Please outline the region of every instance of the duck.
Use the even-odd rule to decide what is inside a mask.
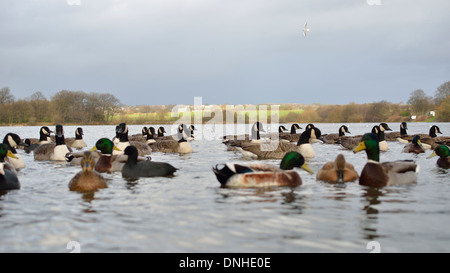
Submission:
[[[91,152],[86,150],[83,154],[83,159],[81,163],[82,170],[75,175],[69,182],[68,186],[70,191],[87,192],[94,191],[98,189],[106,188],[107,184],[105,178],[100,174],[94,170],[95,163]]]
[[[301,168],[311,174],[313,174],[313,172],[305,162],[304,158],[299,152],[292,151],[285,154],[282,159],[279,168],[272,165],[259,163],[247,164],[248,165],[226,163],[220,169],[218,164],[212,169],[217,179],[220,183],[222,187],[275,187],[284,186],[295,187],[302,184],[302,180],[300,174],[293,168]]]
[[[353,165],[347,162],[346,162],[345,158],[343,154],[338,154],[334,161],[330,161],[324,164],[317,172],[316,176],[316,180],[334,183],[341,184],[345,182],[351,182],[356,180],[359,178],[359,174],[356,171]]]
[[[75,138],[67,138],[65,139],[67,146],[71,147],[75,149],[80,150],[87,146],[87,145],[83,139],[83,134],[84,136],[83,129],[80,127],[78,127],[75,131]]]
[[[115,145],[113,141],[107,138],[101,138],[96,142],[95,146],[90,149],[91,152],[100,151],[99,157],[96,162],[94,168],[95,171],[102,173],[106,172],[109,173],[121,171],[126,161],[127,157],[123,154],[113,155],[113,150],[119,150]]]
[[[193,150],[187,139],[188,138],[185,132],[186,127],[183,123],[178,126],[178,140],[171,138],[173,139],[165,140],[158,140],[154,143],[150,145],[151,148],[154,152],[171,153],[188,154],[193,152]]]
[[[128,126],[124,123],[120,123],[116,129],[116,133],[118,133],[119,141],[116,145],[119,150],[115,150],[114,149],[113,154],[123,154],[123,152],[127,146],[132,145],[136,147],[138,149],[139,155],[144,156],[150,155],[152,151],[152,150],[148,144],[137,141],[129,141],[128,136]]]
[[[122,173],[122,177],[128,180],[134,180],[141,177],[165,177],[172,176],[176,172],[177,168],[173,167],[171,164],[163,162],[156,162],[147,160],[143,161],[138,161],[138,153],[137,148],[131,145],[126,147],[124,153],[128,158],[121,171]]]
[[[295,123],[291,125],[290,133],[281,133],[279,134],[279,138],[288,142],[298,142],[298,141],[300,137],[301,133],[297,133],[297,130],[303,129],[296,123]]]
[[[225,136],[223,142],[227,147],[227,151],[238,151],[238,147],[240,147],[251,144],[260,143],[262,142],[260,132],[265,132],[263,125],[261,122],[257,121],[252,125],[250,137],[248,134],[242,135],[229,136]]]
[[[412,184],[417,182],[417,174],[419,170],[419,166],[412,160],[400,160],[380,163],[380,152],[378,142],[378,137],[372,133],[367,133],[363,135],[360,144],[352,151],[355,153],[365,150],[368,160],[363,168],[359,178],[359,185],[379,187],[403,184]]]
[[[322,136],[324,140],[324,143],[329,144],[335,144],[339,143],[339,139],[343,136],[345,136],[345,133],[347,133],[351,134],[347,126],[345,125],[339,126],[338,133],[328,134],[323,134]]]
[[[422,146],[419,135],[415,135],[411,143],[406,144],[404,148],[403,147],[403,152],[408,153],[413,153],[417,154],[421,153],[425,153],[425,149]]]
[[[407,132],[408,129],[407,124],[406,122],[401,122],[400,124],[400,128],[399,132],[391,132],[385,133],[385,137],[386,141],[398,141],[399,138],[404,137],[408,135]]]
[[[62,125],[58,124],[55,129],[55,143],[46,143],[40,145],[34,149],[34,159],[38,161],[66,161],[66,154],[73,152],[73,150],[65,144],[64,130]]]
[[[445,169],[449,169],[450,167],[450,150],[448,146],[444,145],[439,145],[435,147],[433,153],[431,154],[427,157],[428,159],[433,157],[435,156],[439,156],[439,158],[436,163],[439,167]]]
[[[291,143],[280,141],[274,141],[269,143],[255,144],[251,144],[243,146],[239,149],[242,153],[244,157],[256,159],[282,159],[286,152],[295,151],[301,154],[305,158],[313,158],[315,154],[312,144],[322,139],[321,135],[321,131],[316,127],[310,127],[303,132],[298,141],[296,145]]]
[[[0,143],[0,190],[13,190],[20,189],[20,183],[18,178],[17,175],[16,169],[8,163],[5,159],[6,157],[15,158],[15,156],[9,149],[6,144]]]
[[[8,157],[4,159],[11,164],[16,170],[19,170],[25,168],[26,166],[25,162],[22,157],[18,153],[16,149],[19,146],[25,146],[28,144],[25,144],[17,134],[13,133],[7,133],[3,139],[3,143],[7,149],[9,149],[14,155],[14,157]]]

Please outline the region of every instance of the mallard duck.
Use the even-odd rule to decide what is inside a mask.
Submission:
[[[385,133],[385,137],[386,141],[398,141],[398,138],[407,136],[407,123],[405,122],[401,122],[400,125],[400,131],[398,132],[391,132]]]
[[[296,152],[287,152],[281,161],[279,168],[266,164],[250,164],[246,165],[225,163],[223,168],[219,169],[218,165],[213,167],[213,171],[221,185],[225,187],[261,187],[284,186],[289,186],[294,187],[302,184],[302,180],[298,172],[292,169],[296,167],[303,169],[312,175],[313,172],[307,165],[302,155]]]
[[[355,170],[352,164],[346,162],[345,158],[342,154],[338,154],[338,155],[334,161],[331,161],[324,164],[321,169],[317,172],[316,176],[316,180],[329,182],[341,184],[345,182],[356,181],[359,177],[358,173]]]
[[[4,143],[0,143],[0,190],[7,190],[20,189],[20,182],[19,182],[15,168],[5,161],[5,157],[15,158],[15,156]]]
[[[11,164],[16,170],[24,169],[26,165],[24,160],[23,159],[18,153],[16,149],[19,146],[25,146],[28,144],[25,144],[17,134],[13,133],[7,133],[3,139],[3,143],[7,149],[9,149],[14,155],[14,157],[8,157],[4,159]]]
[[[345,125],[339,126],[338,133],[328,134],[323,134],[322,136],[325,144],[337,144],[339,143],[339,139],[343,136],[345,136],[345,133],[347,133],[351,134],[347,126]]]
[[[387,186],[399,184],[408,184],[417,182],[417,174],[419,167],[413,160],[400,160],[380,163],[380,159],[379,157],[380,153],[378,143],[378,137],[372,133],[368,133],[363,136],[359,145],[354,149],[354,153],[365,150],[367,155],[368,161],[364,167],[359,178],[359,184],[362,185],[379,187],[380,186]]]
[[[106,138],[100,138],[96,143],[94,147],[90,149],[91,152],[100,151],[101,153],[95,164],[94,170],[101,173],[106,172],[110,173],[112,172],[121,171],[128,157],[122,154],[117,155],[113,155],[113,150],[119,150],[110,139]]]
[[[301,135],[296,145],[291,143],[280,141],[275,141],[267,143],[257,144],[251,144],[240,147],[240,151],[243,153],[244,157],[259,159],[282,159],[286,153],[286,152],[295,151],[301,154],[305,158],[313,158],[315,154],[314,150],[311,144],[320,140],[321,138],[321,130],[315,127],[311,127],[313,128],[306,129]]]
[[[449,169],[450,167],[450,150],[448,146],[444,145],[439,145],[435,147],[433,153],[428,156],[427,158],[431,158],[437,155],[439,158],[436,163],[437,163],[438,166],[445,169]]]
[[[147,144],[142,142],[136,141],[129,141],[128,136],[128,126],[124,123],[120,123],[116,129],[116,133],[118,133],[119,141],[116,145],[119,150],[115,150],[114,149],[113,154],[123,154],[124,149],[128,146],[131,145],[135,146],[138,149],[139,155],[144,156],[150,155],[152,150]]]
[[[122,177],[126,179],[136,179],[140,177],[163,177],[172,176],[177,169],[168,163],[162,162],[155,162],[147,160],[138,162],[138,154],[137,149],[131,145],[125,148],[124,154],[128,156],[127,160],[125,164],[122,169]]]
[[[73,177],[68,184],[69,190],[74,191],[85,192],[92,191],[108,187],[106,181],[102,175],[94,171],[94,167],[95,163],[90,151],[85,151],[84,154],[83,159],[81,163],[82,170]]]
[[[74,151],[71,148],[67,146],[65,142],[63,126],[61,125],[56,125],[55,134],[55,143],[48,143],[40,145],[34,149],[34,159],[40,161],[66,161],[66,154]]]
[[[415,135],[413,139],[412,138],[412,143],[407,143],[403,149],[403,152],[408,153],[413,153],[417,154],[421,153],[425,153],[425,149],[422,146],[419,135]]]
[[[65,141],[67,145],[67,146],[80,150],[87,146],[87,145],[83,139],[83,134],[84,136],[83,129],[80,127],[78,127],[75,131],[75,138],[66,138]]]
[[[183,123],[178,126],[178,138],[179,140],[174,139],[166,140],[158,140],[154,143],[149,145],[154,152],[173,153],[186,154],[194,152],[191,146],[187,140],[187,136],[185,132],[186,127]]]

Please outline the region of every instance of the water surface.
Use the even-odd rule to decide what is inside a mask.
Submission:
[[[381,161],[401,159],[414,159],[420,166],[418,184],[386,187],[378,189],[361,186],[355,181],[342,188],[315,180],[315,176],[299,170],[304,184],[294,188],[284,187],[265,189],[237,189],[221,188],[211,169],[213,165],[225,162],[252,162],[241,158],[240,154],[227,151],[220,139],[223,134],[221,125],[201,128],[205,139],[191,142],[195,153],[187,155],[152,153],[152,160],[169,162],[179,169],[173,178],[142,178],[133,182],[124,181],[120,173],[104,174],[108,181],[108,187],[91,194],[82,194],[68,190],[68,182],[81,168],[67,163],[35,162],[32,155],[19,151],[28,166],[18,173],[22,189],[0,194],[0,252],[69,252],[66,245],[72,241],[79,242],[82,252],[326,252],[368,252],[368,242],[378,241],[382,252],[450,252],[447,240],[450,236],[450,187],[449,172],[436,167],[437,158],[425,159],[432,151],[419,155],[402,153],[403,143],[389,142],[390,150],[381,154]],[[339,152],[360,172],[366,161],[365,153],[355,154],[338,146],[316,143],[314,147],[317,156],[307,162],[315,172],[326,162],[334,159]],[[83,126],[86,142],[90,149],[100,137],[113,137],[115,126]],[[10,131],[24,137],[38,137],[39,126],[0,127],[0,138]],[[374,123],[347,124],[353,135],[369,132]],[[432,124],[424,123],[408,123],[409,133],[426,133]],[[315,124],[325,133],[335,133],[341,124]],[[450,123],[437,123],[444,135],[449,135]],[[66,137],[72,137],[77,126],[65,126]],[[139,134],[143,125],[131,125],[130,134]],[[388,123],[397,132],[400,124]],[[278,165],[278,160],[265,160],[266,163]],[[174,133],[173,128],[166,124],[166,131]]]

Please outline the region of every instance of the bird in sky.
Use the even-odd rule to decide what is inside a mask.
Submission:
[[[307,33],[308,32],[311,30],[307,27],[307,22],[305,22],[303,29],[303,34],[305,38]]]

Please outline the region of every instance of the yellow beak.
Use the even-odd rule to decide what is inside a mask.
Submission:
[[[18,159],[18,157],[13,154],[10,150],[8,150],[7,155],[8,156],[12,158]]]
[[[353,151],[355,153],[359,152],[366,149],[366,146],[364,142],[360,142],[358,145]]]

